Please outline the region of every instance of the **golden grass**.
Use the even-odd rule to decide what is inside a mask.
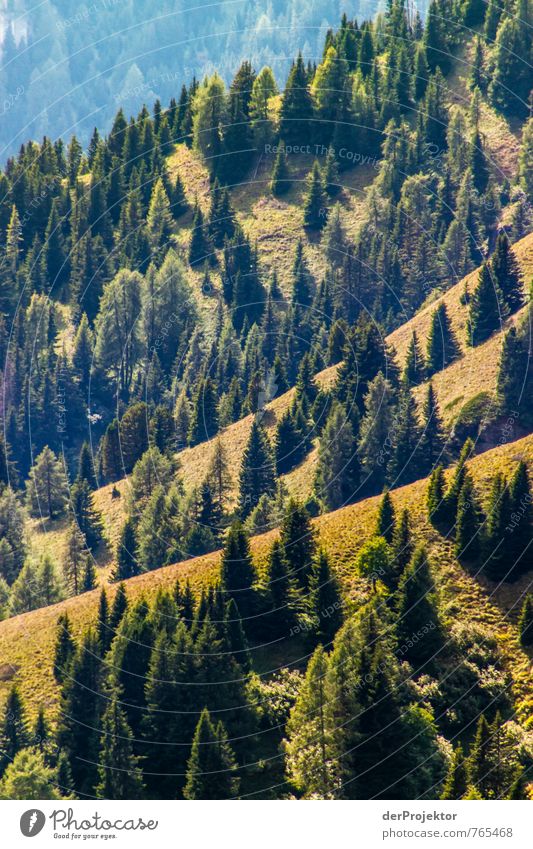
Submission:
[[[518,714],[522,720],[532,719],[531,660],[519,645],[515,626],[520,600],[530,585],[531,574],[514,584],[498,589],[484,578],[478,580],[463,569],[454,558],[452,544],[441,537],[428,523],[425,508],[427,481],[420,481],[393,492],[395,509],[408,508],[415,537],[427,541],[433,562],[435,579],[448,621],[478,622],[492,630],[502,648],[505,664],[512,678]],[[52,673],[52,658],[57,618],[60,612],[67,611],[77,635],[95,620],[98,601],[98,590],[65,601],[57,605],[18,616],[0,623],[0,654],[2,670],[0,692],[3,698],[13,680],[17,682],[32,711],[43,701],[54,714],[57,708],[58,693]],[[327,550],[351,607],[356,606],[368,595],[369,587],[358,575],[354,565],[358,550],[374,531],[379,498],[374,497],[319,517],[314,522],[321,543]],[[170,588],[178,577],[190,579],[195,590],[217,578],[220,552],[211,554],[147,573],[127,581],[129,599],[152,596],[161,588]],[[487,493],[489,477],[499,470],[510,475],[519,459],[523,459],[533,473],[533,435],[514,443],[502,445],[473,459],[469,465],[481,492]],[[277,530],[252,539],[252,551],[260,569]],[[110,586],[108,591],[111,597],[116,589]]]

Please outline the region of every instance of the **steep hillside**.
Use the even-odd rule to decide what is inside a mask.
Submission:
[[[531,694],[531,659],[518,644],[515,624],[522,601],[531,584],[531,572],[515,583],[497,587],[484,577],[473,575],[460,566],[453,554],[453,544],[436,532],[427,520],[426,501],[427,481],[420,481],[395,491],[392,498],[396,509],[408,507],[416,539],[427,541],[434,566],[435,580],[449,621],[474,622],[484,626],[497,638],[504,654],[506,667],[512,678],[513,693],[521,721],[531,720],[533,706]],[[51,668],[56,621],[60,612],[68,611],[76,635],[95,621],[99,592],[93,591],[50,607],[18,616],[0,623],[1,690],[4,695],[13,681],[17,681],[29,703],[33,705],[42,700],[55,712],[57,708],[57,690]],[[320,541],[327,551],[351,607],[356,608],[370,593],[369,583],[357,574],[354,563],[357,552],[373,532],[379,499],[371,498],[314,519]],[[141,596],[152,597],[161,588],[171,588],[176,580],[189,579],[195,590],[217,579],[219,564],[219,552],[138,576],[127,581],[128,594],[132,599]],[[533,474],[533,435],[511,444],[504,444],[473,459],[468,465],[481,490],[486,490],[487,481],[498,471],[510,474],[519,460],[524,460]],[[274,531],[251,540],[254,559],[260,568],[269,545],[278,532]],[[109,596],[114,596],[114,587],[108,587]]]

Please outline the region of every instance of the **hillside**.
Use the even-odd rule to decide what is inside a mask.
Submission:
[[[531,692],[531,659],[518,645],[515,624],[524,595],[530,586],[531,575],[526,575],[517,583],[497,587],[483,577],[478,578],[463,569],[453,555],[453,544],[437,534],[428,522],[425,504],[427,481],[420,481],[393,492],[395,509],[408,508],[416,537],[427,542],[433,562],[436,585],[442,595],[443,608],[450,621],[475,622],[488,628],[503,649],[506,667],[511,675],[519,718],[523,721],[530,720],[533,706]],[[50,607],[18,616],[0,623],[1,691],[4,697],[13,681],[17,682],[29,703],[35,707],[38,700],[57,711],[57,689],[51,671],[51,655],[59,612],[67,611],[72,621],[74,633],[78,634],[95,620],[99,592],[94,591]],[[379,498],[371,498],[312,520],[326,549],[348,599],[356,606],[369,595],[368,584],[353,570],[356,553],[373,532]],[[133,599],[142,596],[153,598],[160,588],[172,588],[176,579],[189,579],[195,591],[215,580],[218,572],[219,552],[141,575],[127,581],[128,596]],[[533,435],[511,444],[504,444],[473,459],[468,465],[481,490],[497,470],[508,474],[521,458],[533,474]],[[258,565],[263,561],[267,548],[276,535],[276,531],[252,539],[252,551]],[[115,589],[108,587],[111,598]]]

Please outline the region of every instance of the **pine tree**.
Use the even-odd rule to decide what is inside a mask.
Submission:
[[[84,536],[87,547],[90,551],[94,551],[103,536],[103,529],[100,515],[95,508],[92,494],[86,478],[78,478],[71,488],[70,497],[70,504],[74,520],[79,530]]]
[[[191,753],[187,767],[186,784],[184,790],[184,797],[189,800],[199,800],[232,799],[237,798],[239,790],[239,781],[235,756],[227,740],[227,735],[221,721],[215,728],[208,711],[205,707],[201,714],[193,739]]]
[[[113,572],[113,580],[118,581],[123,581],[140,573],[140,567],[137,558],[137,543],[135,529],[135,521],[132,517],[128,517],[122,527],[117,545],[116,556],[116,566]]]
[[[125,584],[124,583],[120,583],[117,589],[114,599],[109,619],[109,628],[113,637],[114,637],[128,607],[128,602]]]
[[[309,584],[311,608],[313,619],[313,630],[316,640],[326,647],[330,646],[343,621],[343,605],[341,593],[336,577],[331,570],[329,560],[325,551],[320,549],[314,563]]]
[[[291,184],[287,158],[284,144],[280,140],[278,146],[270,183],[270,189],[273,195],[277,197],[281,196],[286,193],[290,188]]]
[[[191,415],[188,440],[191,446],[210,439],[215,436],[218,430],[218,403],[216,391],[213,381],[209,378],[200,379],[193,401],[193,407]]]
[[[352,425],[342,404],[335,402],[331,409],[319,443],[318,460],[315,473],[314,488],[316,496],[328,510],[333,510],[353,501],[356,494],[359,481],[359,471],[356,450],[356,442]]]
[[[485,528],[484,550],[484,569],[487,575],[496,581],[507,580],[514,564],[509,562],[509,546],[511,514],[511,501],[509,489],[502,473],[497,473],[493,479],[486,512],[487,516]]]
[[[392,540],[393,570],[392,585],[396,586],[400,577],[410,561],[413,553],[413,543],[408,510],[404,509],[399,518],[395,523],[393,539]]]
[[[91,490],[97,489],[97,483],[94,470],[93,460],[88,443],[84,441],[79,455],[77,481],[85,480],[89,486]]]
[[[32,516],[43,518],[56,519],[64,513],[68,493],[66,477],[61,463],[47,445],[36,459],[30,472],[27,487],[27,502]]]
[[[100,594],[96,628],[97,639],[102,655],[106,653],[110,645],[112,637],[112,633],[109,627],[109,612],[107,596],[104,588],[103,587]]]
[[[421,440],[422,467],[425,474],[429,474],[443,458],[445,443],[442,421],[440,415],[437,398],[431,381],[428,386],[427,393],[424,403],[422,413],[423,430]]]
[[[333,750],[328,712],[329,706],[328,679],[328,657],[320,645],[315,651],[309,662],[304,680],[287,724],[287,742],[286,746],[287,766],[289,777],[303,798],[332,798],[334,790],[334,771]]]
[[[533,513],[531,487],[527,467],[524,461],[520,461],[512,478],[509,487],[509,521],[506,545],[507,555],[513,566],[511,576],[513,580],[527,570],[527,563],[533,535]]]
[[[62,613],[58,618],[57,624],[53,671],[55,679],[58,683],[62,683],[65,679],[69,672],[70,665],[76,650],[76,645],[71,632],[70,621],[67,613]]]
[[[410,482],[422,476],[423,472],[421,441],[422,437],[418,419],[418,412],[416,402],[408,387],[404,385],[401,390],[397,409],[390,437],[392,445],[391,454],[387,468],[387,477],[390,484],[394,486],[400,486]]]
[[[446,367],[459,356],[459,350],[458,345],[452,330],[445,303],[441,302],[432,315],[431,325],[428,337],[428,345],[426,359],[426,365],[428,376],[431,376]]]
[[[449,766],[447,775],[440,795],[441,800],[459,800],[465,798],[467,793],[468,788],[467,769],[466,762],[461,744],[459,743],[454,750]]]
[[[526,648],[533,645],[533,595],[528,594],[525,599],[524,603],[522,607],[518,623],[518,628],[520,643]]]
[[[272,610],[269,617],[269,621],[275,634],[280,637],[287,636],[289,630],[295,619],[295,615],[293,607],[296,597],[294,582],[288,568],[284,555],[283,549],[279,541],[275,540],[270,550],[267,564],[268,590],[269,596],[272,606]]]
[[[258,503],[260,498],[263,494],[273,496],[275,489],[275,473],[272,452],[267,435],[257,416],[253,422],[248,440],[242,458],[239,479],[239,511],[242,518],[246,518],[252,511]]]
[[[312,135],[313,103],[312,96],[309,90],[307,74],[301,52],[291,68],[283,95],[280,116],[280,136],[287,144],[307,144]]]
[[[443,467],[440,465],[435,468],[431,474],[427,494],[427,505],[429,520],[437,527],[450,516],[449,515],[445,501],[445,479]]]
[[[490,264],[493,276],[502,293],[510,313],[516,312],[524,304],[523,280],[520,268],[514,255],[505,231],[501,231],[498,236],[495,249]]]
[[[393,538],[395,526],[395,513],[389,490],[384,493],[379,505],[375,532],[378,536],[382,537],[390,544]]]
[[[162,255],[160,252],[164,250],[168,244],[173,230],[173,222],[170,203],[161,178],[159,178],[155,184],[152,193],[146,221],[152,249],[158,259],[162,259]]]
[[[500,328],[502,321],[507,316],[507,307],[503,295],[497,281],[491,273],[488,265],[484,264],[480,272],[477,285],[470,301],[467,340],[470,345],[475,346],[487,340],[494,332]]]
[[[5,703],[3,717],[0,727],[0,776],[4,774],[5,770],[13,761],[18,752],[30,744],[30,736],[27,724],[25,709],[18,688],[14,685],[10,690]]]
[[[471,475],[467,472],[464,476],[457,500],[457,513],[455,523],[455,546],[456,556],[462,560],[476,562],[480,554],[481,548],[481,512],[477,501],[477,497]]]
[[[193,227],[188,257],[190,265],[194,267],[202,265],[207,261],[212,262],[213,260],[212,247],[209,240],[204,223],[204,218],[200,206],[196,203],[193,220]]]
[[[399,645],[407,645],[405,657],[416,670],[438,657],[443,645],[443,637],[434,585],[429,566],[427,551],[423,545],[418,545],[410,561],[400,578],[397,594],[397,633]],[[422,629],[426,629],[423,639],[417,642],[411,640],[411,636]]]
[[[304,506],[296,500],[291,498],[286,506],[283,516],[280,529],[280,541],[285,561],[289,568],[289,574],[302,588],[307,588],[313,569],[313,564],[316,548],[316,543],[309,515]]]
[[[235,601],[241,617],[244,621],[252,614],[255,606],[255,600],[253,588],[256,579],[255,572],[250,552],[248,536],[240,522],[235,522],[229,529],[222,555],[221,570],[221,585],[224,592]],[[245,622],[245,627],[249,624]]]
[[[403,376],[403,379],[411,386],[417,386],[425,380],[425,363],[420,349],[416,332],[413,332],[407,353]]]
[[[321,230],[326,225],[327,219],[327,201],[323,183],[323,179],[321,171],[317,161],[315,160],[308,182],[307,192],[304,204],[304,226],[309,229],[314,230]]]
[[[120,707],[115,694],[107,706],[102,718],[102,727],[100,749],[98,764],[98,774],[99,782],[94,792],[98,798],[113,800],[139,799],[144,797],[143,790],[142,774],[138,764],[138,760],[133,753],[133,736],[124,712]]]

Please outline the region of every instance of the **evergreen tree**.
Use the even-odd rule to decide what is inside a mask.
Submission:
[[[292,145],[307,144],[312,135],[313,103],[312,96],[309,90],[307,74],[301,53],[299,53],[296,62],[292,65],[285,88],[282,100],[280,116],[280,136],[287,143]]]
[[[278,146],[270,183],[270,189],[273,195],[277,197],[281,196],[286,193],[290,188],[291,184],[287,158],[284,145],[280,140]]]
[[[314,563],[309,585],[311,608],[313,619],[313,630],[316,640],[323,644],[326,648],[332,644],[335,635],[343,623],[343,604],[340,589],[336,577],[331,570],[328,557],[324,550],[320,550]]]
[[[248,440],[242,458],[239,479],[239,510],[241,517],[246,518],[252,511],[258,503],[260,498],[263,494],[273,496],[275,489],[275,473],[272,452],[267,435],[257,416],[253,422]]]
[[[235,601],[241,617],[244,621],[253,613],[255,602],[253,587],[255,580],[255,572],[251,557],[247,533],[239,522],[235,522],[229,529],[222,555],[221,570],[221,584],[224,592]]]
[[[218,430],[218,404],[216,390],[213,381],[209,378],[203,378],[199,383],[194,397],[189,430],[189,443],[191,446],[210,439],[215,436]]]
[[[102,655],[106,653],[109,648],[111,641],[113,635],[109,627],[109,613],[107,596],[104,588],[103,587],[100,594],[96,628],[97,639]]]
[[[423,430],[421,440],[421,448],[423,472],[429,474],[442,459],[445,446],[445,440],[442,422],[440,415],[437,398],[431,381],[428,386],[427,393],[424,403],[422,412]]]
[[[416,386],[423,382],[425,378],[425,363],[420,349],[416,332],[413,332],[407,353],[403,376],[403,379],[411,386]]]
[[[291,498],[285,508],[280,528],[280,541],[285,561],[289,568],[289,575],[303,588],[307,588],[313,569],[313,564],[316,548],[316,543],[309,515],[304,506],[296,500]]]
[[[193,220],[193,225],[188,257],[190,265],[194,267],[201,266],[207,261],[212,262],[213,260],[212,247],[209,240],[204,223],[204,218],[200,206],[196,203]]]
[[[79,455],[77,481],[81,481],[85,480],[91,490],[97,489],[97,483],[95,475],[92,456],[88,443],[84,441]]]
[[[309,229],[314,230],[321,230],[326,225],[327,217],[327,201],[323,183],[323,179],[321,171],[317,161],[315,160],[308,182],[307,192],[304,204],[304,226]]]
[[[70,504],[74,520],[79,530],[83,534],[88,550],[93,551],[101,540],[103,536],[103,532],[100,514],[95,510],[92,494],[86,478],[78,478],[71,488],[70,497]]]
[[[58,618],[57,624],[53,671],[55,679],[58,683],[62,683],[68,675],[71,662],[74,656],[76,649],[76,644],[73,638],[70,625],[70,621],[67,613],[62,613]]]
[[[395,523],[394,532],[392,541],[393,567],[394,576],[392,582],[394,586],[397,583],[407,565],[410,561],[413,553],[413,542],[411,532],[409,516],[409,511],[404,509],[399,518]]]
[[[118,628],[123,618],[128,606],[128,603],[125,584],[120,582],[115,595],[109,618],[109,626],[112,636],[115,636]]]
[[[25,709],[18,688],[14,685],[9,691],[4,708],[3,718],[0,728],[0,775],[3,775],[7,768],[14,760],[18,752],[30,744],[30,736],[27,723]]]
[[[184,790],[184,797],[189,800],[235,799],[238,795],[239,789],[239,779],[237,773],[237,766],[234,754],[227,740],[227,735],[221,721],[215,728],[213,724],[208,710],[204,708],[200,717],[193,739],[190,758],[187,767],[186,784]]]
[[[135,528],[135,521],[132,517],[128,517],[124,523],[121,529],[116,551],[116,567],[113,573],[113,580],[118,581],[123,581],[140,573],[140,567],[137,558],[137,544]]]
[[[428,345],[426,359],[426,366],[429,377],[446,367],[459,356],[459,350],[458,345],[452,330],[445,303],[441,302],[432,315],[431,325],[428,337]]]
[[[416,670],[433,661],[439,654],[443,646],[443,638],[434,585],[430,571],[427,552],[422,544],[416,548],[409,563],[400,578],[397,594],[397,633],[399,645],[407,644],[406,658]],[[422,629],[426,629],[423,639],[417,642],[411,640],[412,635],[417,633]]]
[[[267,568],[268,584],[268,591],[272,606],[272,610],[269,620],[276,635],[286,636],[295,618],[293,607],[296,597],[294,583],[284,556],[283,549],[279,541],[275,540],[270,549]]]
[[[391,454],[387,468],[387,477],[391,485],[398,486],[408,483],[422,476],[423,472],[422,451],[421,442],[422,436],[418,420],[418,413],[416,403],[408,387],[404,385],[401,391],[395,418],[390,437],[392,445]]]
[[[386,540],[388,544],[392,543],[395,527],[395,514],[390,492],[387,490],[384,494],[379,504],[376,525],[376,534]]]
[[[486,512],[487,516],[485,530],[484,549],[485,547],[484,569],[489,577],[497,581],[508,579],[509,575],[513,568],[513,562],[509,563],[509,539],[511,535],[509,530],[511,519],[511,501],[509,489],[502,473],[497,473],[493,478]]]
[[[523,283],[521,271],[512,250],[506,233],[502,231],[498,236],[495,249],[490,264],[493,277],[502,293],[511,314],[516,311],[524,304]]]
[[[68,493],[65,473],[61,462],[50,449],[47,445],[36,459],[30,472],[27,487],[27,504],[32,516],[43,518],[56,519],[64,513]]]
[[[493,276],[488,266],[484,264],[480,272],[477,285],[472,296],[469,307],[468,330],[467,340],[470,345],[475,346],[487,340],[494,332],[500,328],[502,321],[507,316],[507,309],[505,301],[497,280]]]
[[[452,758],[450,762],[447,775],[442,790],[440,798],[443,800],[459,800],[465,798],[468,790],[467,783],[468,785],[466,762],[461,744],[459,743],[453,752]]]
[[[134,756],[132,734],[125,715],[119,704],[115,694],[110,701],[102,717],[102,727],[98,771],[99,782],[95,790],[96,796],[103,799],[116,800],[122,800],[143,798],[143,789],[142,774],[138,764],[138,759]]]
[[[507,534],[506,546],[508,558],[513,565],[512,574],[513,579],[527,570],[528,554],[533,536],[533,514],[531,489],[528,471],[524,461],[520,461],[510,482],[509,489],[509,523],[506,528]]]
[[[437,527],[448,518],[448,513],[447,506],[445,502],[445,479],[443,466],[439,465],[431,473],[427,494],[427,501],[428,515],[432,523]]]
[[[464,477],[457,501],[457,512],[455,524],[455,549],[457,558],[469,561],[476,562],[481,550],[481,512],[477,501],[477,497],[471,475],[467,472]]]
[[[354,433],[352,425],[342,404],[335,402],[331,409],[319,443],[318,458],[315,474],[314,489],[316,496],[323,504],[326,509],[333,510],[353,501],[356,494],[359,481],[359,472]]]

